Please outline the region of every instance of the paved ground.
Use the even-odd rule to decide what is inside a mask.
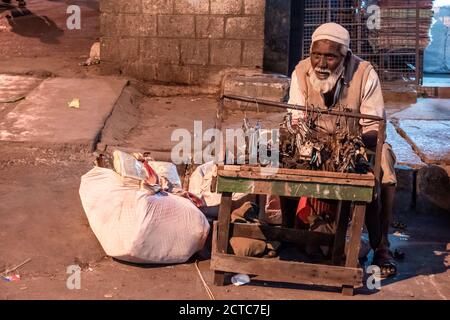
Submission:
[[[28,258],[33,260],[18,271],[22,278],[19,282],[0,281],[0,299],[208,299],[193,262],[179,265],[139,267],[118,262],[104,256],[103,251],[90,230],[78,197],[79,177],[91,167],[87,160],[69,161],[55,159],[51,161],[24,165],[16,164],[0,170],[3,179],[0,183],[0,219],[2,226],[0,233],[0,268],[18,264]],[[448,230],[450,223],[448,218],[431,214],[418,216],[413,214],[401,218],[408,224],[407,231],[400,237],[392,237],[394,246],[406,252],[406,261],[399,263],[399,275],[394,279],[383,282],[381,291],[358,290],[359,294],[351,299],[450,299],[449,263],[450,241]],[[245,287],[212,287],[212,273],[209,269],[209,260],[202,260],[199,267],[217,299],[339,299],[344,298],[333,288],[276,283],[272,281],[254,281]],[[71,263],[82,266],[81,290],[67,290],[66,285],[66,269]]]
[[[393,120],[402,136],[406,138],[423,161],[428,164],[441,164],[448,165],[450,162],[450,138],[449,134],[450,130],[450,99],[419,99],[418,102],[410,107],[392,115]]]
[[[414,104],[403,110],[392,115],[391,117],[400,120],[414,119],[423,120],[450,120],[450,99],[425,99],[421,98]]]
[[[64,146],[71,145],[89,151],[94,150],[99,136],[107,119],[127,82],[125,79],[119,79],[104,77],[86,79],[74,78],[54,78],[43,80],[41,84],[30,93],[11,110],[0,121],[0,139],[3,144],[7,142],[46,147]],[[17,78],[21,85],[25,81],[21,78]],[[76,102],[70,107],[71,102]]]
[[[18,270],[21,280],[12,282],[0,281],[0,299],[208,299],[192,260],[186,264],[166,266],[137,266],[124,264],[107,257],[90,229],[78,196],[80,177],[92,167],[92,157],[85,153],[75,153],[48,145],[44,148],[31,145],[7,144],[0,142],[0,254],[0,270],[17,265],[28,259],[32,260]],[[16,99],[25,94],[28,99],[9,103],[0,103],[0,122],[4,122],[16,108],[21,108],[36,94],[35,87],[51,74],[72,79],[70,82],[78,91],[85,82],[75,79],[97,76],[98,67],[82,68],[77,64],[86,59],[91,45],[98,36],[97,1],[63,1],[29,0],[28,12],[5,6],[0,8],[1,73],[29,75],[25,78],[15,79],[14,85],[7,85],[6,77],[0,77],[0,99]],[[362,288],[357,291],[358,295],[350,299],[450,299],[450,251],[450,216],[430,212],[419,214],[406,210],[405,214],[395,218],[407,224],[407,230],[392,237],[393,246],[406,252],[406,259],[399,263],[399,276],[383,283],[381,291],[372,291]],[[146,98],[128,88],[119,103],[123,108],[117,111],[120,117],[113,117],[103,132],[103,143],[166,152],[171,145],[168,135],[173,129],[183,127],[192,128],[192,120],[205,120],[205,128],[214,124],[216,101],[210,97]],[[239,287],[214,287],[208,259],[200,259],[199,268],[217,299],[339,299],[343,298],[335,288],[321,288],[253,279],[250,285]],[[65,111],[63,116],[69,124],[66,137],[56,130],[55,140],[95,132],[82,129],[82,123],[67,112],[88,110],[80,92],[81,110],[70,110],[66,104],[74,95],[62,92],[51,100],[43,94],[44,107],[51,111],[50,105],[61,104]],[[82,32],[65,30],[65,10],[69,4],[79,4],[82,9]],[[82,267],[81,290],[70,290],[66,288],[67,267],[74,263]],[[225,118],[226,126],[239,127],[242,122],[242,114],[234,111]],[[92,128],[101,128],[100,123],[114,99],[101,99],[102,112]],[[249,119],[265,118],[265,114],[248,113]],[[61,86],[65,81],[57,78],[44,80]],[[193,108],[203,111],[197,114],[188,111]],[[88,89],[88,95],[96,94],[96,90]],[[271,121],[278,122],[276,114]],[[405,108],[398,105],[396,111]],[[12,94],[11,87],[18,89]],[[23,120],[18,113],[16,119]]]
[[[450,120],[439,120],[433,121],[412,119],[410,120],[401,120],[398,127],[403,131],[418,153],[425,162],[431,164],[450,164]]]
[[[401,165],[405,165],[409,166],[413,168],[419,168],[425,165],[420,158],[414,151],[410,144],[399,134],[393,124],[389,121],[386,128],[387,134],[387,142],[390,143],[395,153],[397,160],[397,164]]]
[[[138,106],[135,110],[138,120],[137,124],[122,141],[115,144],[117,146],[126,148],[132,146],[138,150],[149,150],[161,153],[170,153],[173,147],[179,143],[182,139],[180,136],[172,135],[175,130],[180,129],[186,130],[192,138],[194,137],[194,121],[198,122],[199,126],[195,133],[202,135],[207,129],[214,128],[218,103],[216,97],[200,96],[182,96],[184,97],[161,98],[157,97],[143,98]],[[110,122],[116,124],[105,129],[105,136],[107,137],[115,131],[117,123],[123,121],[123,114],[113,114]],[[111,144],[107,139],[102,139],[102,143]],[[193,139],[190,142],[193,148]],[[188,110],[196,110],[196,112],[191,112]],[[129,109],[133,108],[130,104]]]
[[[43,79],[41,78],[29,76],[22,76],[8,75],[2,74],[0,77],[0,117],[3,118],[8,113],[15,108],[18,103],[24,98],[24,96],[41,83]]]

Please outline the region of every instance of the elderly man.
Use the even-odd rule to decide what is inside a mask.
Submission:
[[[349,50],[350,40],[349,32],[339,24],[333,23],[327,23],[318,27],[312,36],[312,43],[310,51],[310,57],[300,62],[292,75],[289,104],[326,109],[342,110],[377,116],[385,118],[384,103],[379,79],[377,74],[369,62],[363,60],[356,56]],[[381,269],[382,276],[387,277],[395,274],[397,270],[389,250],[388,231],[392,214],[396,183],[397,183],[394,169],[395,157],[389,145],[385,143],[382,154],[382,168],[381,209],[378,201],[374,201],[369,207],[366,217],[366,223],[369,233],[370,242],[374,252],[373,264],[378,265]],[[336,126],[345,125],[348,130],[361,130],[366,148],[376,148],[378,128],[378,123],[368,120],[342,122],[335,117],[322,115],[317,124],[318,128],[331,134],[335,132]],[[292,114],[292,121],[294,126],[305,114],[297,110],[289,110]],[[289,199],[285,199],[281,205],[288,210],[294,207],[293,203],[289,204]]]

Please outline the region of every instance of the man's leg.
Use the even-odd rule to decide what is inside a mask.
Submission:
[[[388,237],[389,231],[389,227],[392,222],[395,198],[397,181],[395,170],[396,157],[390,145],[385,143],[383,147],[381,166],[383,174],[382,180],[381,195],[381,205],[382,203],[381,217],[382,245],[388,248],[390,245]]]
[[[395,156],[389,144],[385,144],[383,148],[381,165],[383,174],[381,190],[379,199],[372,205],[376,208],[374,212],[371,212],[372,216],[368,225],[369,236],[371,239],[371,245],[374,250],[374,255],[373,264],[378,265],[381,269],[382,276],[386,277],[396,275],[397,269],[389,250],[390,245],[388,237],[389,233],[389,227],[392,220],[395,197],[396,185],[397,182],[395,174]],[[380,219],[377,226],[377,218]],[[370,234],[372,230],[372,235]]]
[[[368,205],[366,210],[367,210],[365,218],[365,222],[369,237],[370,244],[371,248],[375,251],[379,247],[382,242],[381,219],[381,197],[378,197]],[[381,190],[377,193],[380,194]]]
[[[298,207],[298,199],[289,197],[285,197],[281,196],[280,199],[280,204],[282,215],[282,226],[286,228],[294,228],[295,224],[297,205]]]
[[[382,205],[381,216],[381,220],[382,244],[388,248],[390,247],[390,244],[388,236],[389,232],[389,228],[392,222],[393,218],[393,214],[394,206],[396,191],[396,186],[392,184],[383,184],[381,191],[381,199]]]

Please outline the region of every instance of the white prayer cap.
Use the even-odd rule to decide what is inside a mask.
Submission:
[[[312,43],[313,43],[319,40],[329,40],[343,45],[347,48],[349,48],[350,42],[350,35],[347,29],[336,23],[326,23],[319,26],[314,32],[312,36]]]

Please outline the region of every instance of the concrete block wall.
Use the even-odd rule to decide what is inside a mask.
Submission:
[[[193,85],[211,84],[219,85],[224,69],[257,69],[262,67],[264,48],[264,24],[265,0],[100,0],[101,18],[101,49],[102,67],[106,74],[117,72],[143,80]]]

